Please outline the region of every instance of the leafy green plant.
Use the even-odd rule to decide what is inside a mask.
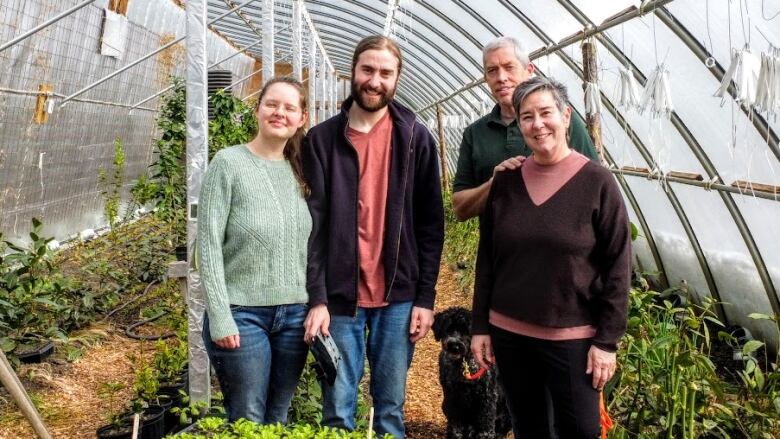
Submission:
[[[112,162],[113,171],[110,173],[104,168],[99,168],[99,180],[104,189],[100,192],[104,199],[104,214],[112,230],[118,221],[121,198],[121,192],[124,180],[124,174],[125,156],[121,138],[116,138],[114,144],[114,158]]]
[[[452,195],[451,191],[444,191],[445,218],[445,243],[443,255],[444,259],[450,264],[457,266],[459,269],[456,273],[459,285],[464,292],[472,292],[474,283],[476,254],[479,242],[479,219],[473,218],[462,222],[456,219],[452,207]]]
[[[719,376],[710,357],[713,340],[712,333],[723,326],[713,313],[714,301],[706,300],[700,305],[687,303],[672,305],[670,292],[686,294],[685,288],[658,293],[647,288],[633,288],[630,295],[628,330],[618,354],[619,371],[605,389],[609,402],[609,409],[617,423],[617,428],[610,432],[610,438],[695,438],[702,437],[725,438],[733,437],[760,438],[775,437],[780,430],[780,378],[776,364],[767,362],[769,370],[764,372],[754,354],[764,343],[751,340],[741,347],[745,370],[739,372],[742,382],[739,388]],[[751,318],[777,320],[765,315],[751,314]],[[636,281],[635,285],[648,285]]]
[[[258,128],[254,110],[240,99],[219,89],[211,98],[214,118],[209,121],[209,160],[218,151],[226,147],[246,143],[255,137]]]
[[[3,334],[0,338],[0,347],[9,354],[12,364],[17,361],[13,351],[29,350],[45,338],[55,338],[65,341],[67,331],[83,323],[95,304],[82,292],[79,282],[60,273],[58,268],[52,261],[52,252],[47,245],[54,238],[42,236],[43,223],[33,217],[29,245],[26,248],[4,239],[0,232],[0,328]]]
[[[306,365],[296,388],[290,408],[288,412],[288,419],[290,423],[302,423],[318,425],[321,421],[322,406],[321,402],[322,398],[321,388],[317,379],[316,373],[311,365],[314,361],[313,355],[309,354]]]
[[[280,424],[260,425],[244,419],[240,419],[232,424],[228,424],[222,420],[213,420],[208,417],[197,422],[193,431],[181,433],[176,438],[185,439],[226,438],[237,439],[253,438],[266,439],[364,439],[368,437],[364,430],[349,431],[327,427],[322,427],[306,424],[296,424],[285,426]],[[385,435],[382,439],[390,439],[391,435]],[[370,438],[379,438],[374,433]]]

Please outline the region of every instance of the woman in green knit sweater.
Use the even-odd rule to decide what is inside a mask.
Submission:
[[[222,388],[230,421],[244,418],[260,423],[285,423],[295,388],[305,363],[308,347],[304,341],[304,321],[307,311],[308,296],[306,286],[307,243],[311,229],[311,219],[305,199],[308,189],[303,177],[300,161],[300,147],[307,116],[303,84],[291,78],[273,78],[267,82],[260,94],[256,110],[259,129],[258,135],[246,145],[233,146],[218,152],[209,165],[200,193],[198,238],[201,264],[200,269],[205,289],[207,310],[203,331],[206,347]]]

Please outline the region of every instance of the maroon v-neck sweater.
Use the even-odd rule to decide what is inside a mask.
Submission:
[[[490,309],[510,318],[544,327],[563,328],[591,325],[596,328],[594,345],[613,352],[626,327],[628,293],[630,284],[630,235],[627,213],[618,187],[610,172],[596,163],[588,162],[550,196],[537,206],[530,197],[521,170],[499,172],[494,179],[481,224],[481,236],[477,259],[472,328],[474,334],[488,334]]]

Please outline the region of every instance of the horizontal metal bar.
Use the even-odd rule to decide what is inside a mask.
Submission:
[[[558,51],[578,42],[582,41],[593,36],[638,17],[651,10],[669,3],[674,0],[650,0],[642,8],[631,9],[626,12],[613,17],[607,20],[600,25],[585,30],[564,38],[557,43],[553,45],[538,49],[530,53],[529,57],[531,61]],[[467,84],[450,94],[416,111],[421,112],[432,108],[436,105],[444,102],[465,91],[482,84],[485,82],[484,78],[480,78]]]
[[[0,46],[0,52],[5,50],[33,35],[43,29],[55,23],[77,11],[93,3],[96,0],[87,0],[65,11],[16,37]]]
[[[44,95],[56,98],[63,98],[65,95],[51,91],[43,91],[23,90],[0,87],[0,93],[7,93],[12,94],[33,96]],[[75,102],[81,102],[97,104],[129,108],[129,105],[120,103],[90,99],[83,99],[77,98],[72,100]],[[155,109],[144,107],[136,107],[148,111],[157,111]]]
[[[224,90],[228,90],[245,81],[253,76],[257,75],[258,73],[262,73],[262,69],[260,69],[232,83],[228,86],[224,88]]]
[[[91,89],[135,66],[148,59],[160,52],[184,40],[187,36],[182,36],[166,44],[131,63],[108,75],[98,80],[76,92],[68,96],[60,102],[60,107],[62,107],[75,97],[78,96]],[[237,6],[217,17],[209,21],[206,25],[209,26],[221,20],[232,13],[257,0],[247,0],[247,1]]]
[[[256,40],[252,43],[239,51],[226,57],[221,60],[214,63],[208,66],[207,69],[210,69],[217,66],[222,63],[225,62],[255,46],[262,42],[262,38]],[[159,96],[171,90],[175,86],[171,85],[160,91],[138,102],[130,107],[130,112],[137,108],[142,104]]]
[[[780,201],[780,197],[765,192],[742,189],[732,186],[719,183],[682,178],[656,173],[648,173],[625,169],[608,168],[612,173],[645,178],[660,181],[665,181],[699,187],[708,190],[715,190],[721,192],[726,192],[749,196],[776,201]]]

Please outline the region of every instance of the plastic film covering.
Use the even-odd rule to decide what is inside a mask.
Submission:
[[[186,52],[187,132],[187,209],[188,261],[194,261],[195,242],[197,234],[197,205],[202,178],[207,166],[208,156],[207,89],[207,55],[206,0],[188,0],[186,6],[187,48]],[[205,306],[203,290],[200,276],[193,266],[189,268],[187,283],[188,322],[188,333],[190,360],[189,376],[190,396],[193,401],[203,401],[208,404],[210,395],[209,362],[202,337],[202,329]]]
[[[293,76],[300,81],[303,79],[302,74],[303,54],[304,52],[303,48],[302,19],[302,0],[292,0],[293,4],[292,21],[292,56]]]
[[[316,124],[316,94],[317,50],[316,40],[313,35],[310,34],[310,38],[308,48],[309,52],[308,75],[308,104],[309,126],[310,128]]]
[[[319,70],[319,76],[320,86],[318,91],[319,93],[318,102],[319,100],[319,116],[318,121],[320,122],[325,121],[328,117],[327,109],[326,104],[328,85],[328,67],[324,59],[325,58],[321,58],[322,62],[320,63]]]
[[[128,191],[136,178],[145,173],[154,159],[153,148],[156,127],[154,111],[138,109],[128,114],[129,107],[168,86],[170,75],[183,75],[183,44],[177,45],[87,92],[62,109],[55,108],[45,125],[33,123],[38,86],[45,84],[53,86],[53,101],[82,88],[184,34],[184,11],[170,0],[134,0],[130,2],[127,17],[129,22],[126,46],[120,60],[98,53],[107,0],[98,0],[0,53],[0,230],[9,238],[25,241],[32,216],[44,221],[46,234],[64,240],[87,228],[98,229],[104,226],[102,187],[98,179],[99,169],[111,169],[114,153],[114,140],[120,138],[125,152],[125,166],[122,213],[128,199]],[[80,2],[76,0],[4,0],[0,5],[0,42],[5,42]],[[226,41],[209,33],[209,60],[216,61],[236,52]],[[237,75],[250,70],[254,60],[240,54],[223,65]],[[144,103],[142,107],[156,109],[159,99]]]
[[[274,31],[275,27],[274,12],[274,0],[263,0],[262,5],[262,35],[263,39],[262,52],[263,83],[273,77],[275,73],[274,68],[275,59],[274,44]]]

